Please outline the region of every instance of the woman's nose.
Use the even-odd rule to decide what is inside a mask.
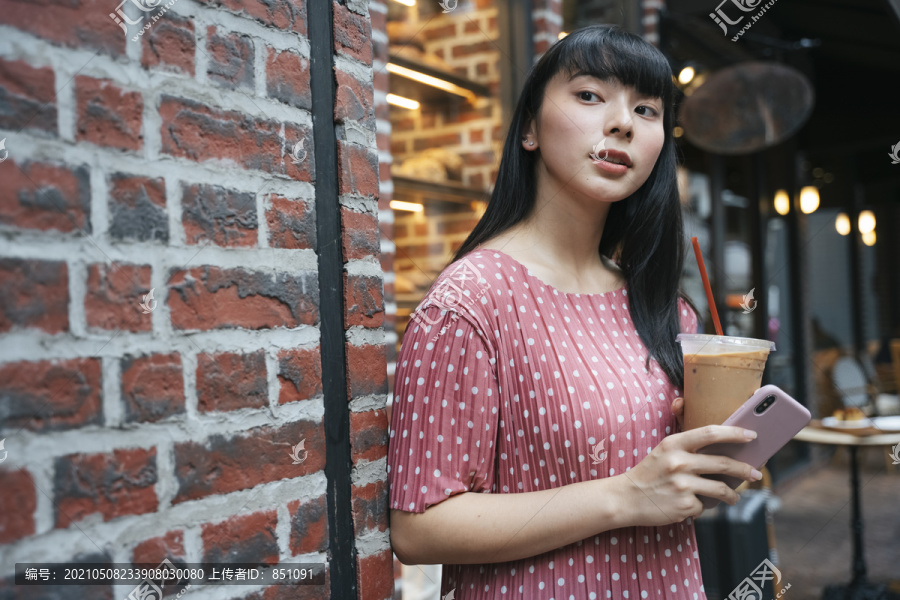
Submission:
[[[607,110],[606,119],[606,136],[608,137],[616,135],[623,136],[627,138],[631,137],[633,123],[628,105],[621,103],[610,103]]]

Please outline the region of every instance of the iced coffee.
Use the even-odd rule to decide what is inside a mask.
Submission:
[[[762,377],[769,352],[776,350],[773,342],[759,339],[699,334],[679,334],[676,339],[682,346],[684,362],[684,431],[712,424],[720,425],[762,386]]]

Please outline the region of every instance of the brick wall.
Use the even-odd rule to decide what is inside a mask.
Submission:
[[[351,480],[336,483],[350,488],[353,526],[360,598],[381,599],[393,596],[393,567],[387,525],[385,458],[387,439],[383,280],[378,231],[379,161],[387,150],[384,109],[375,110],[372,32],[368,8],[359,0],[333,3],[336,160],[342,239],[317,239],[317,212],[328,199],[316,196],[307,4],[302,0],[169,0],[145,15],[130,3],[117,6],[116,0],[74,0],[62,4],[0,0],[0,173],[0,435],[7,453],[0,469],[0,597],[25,598],[38,591],[10,586],[15,562],[113,561],[236,561],[327,562],[348,549],[329,545],[324,378],[334,366],[321,361],[322,320],[344,323],[349,427]],[[344,307],[320,306],[320,255],[337,247],[341,253]],[[207,588],[208,598],[325,598],[327,587]],[[110,587],[66,588],[68,598],[113,598]],[[292,465],[291,448],[303,440],[307,458]],[[373,19],[384,18],[383,5],[373,4]]]

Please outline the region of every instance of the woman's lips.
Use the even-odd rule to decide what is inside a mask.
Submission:
[[[622,174],[626,173],[629,167],[626,165],[613,163],[606,160],[596,160],[592,159],[592,163],[597,166],[598,169],[611,174]]]

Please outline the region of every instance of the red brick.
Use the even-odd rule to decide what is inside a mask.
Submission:
[[[388,424],[385,410],[372,410],[363,412],[350,412],[351,461],[355,464],[362,459],[371,462],[387,456],[388,432]]]
[[[209,59],[207,71],[209,80],[223,85],[229,89],[240,88],[254,90],[254,48],[252,40],[249,36],[227,31],[220,32],[216,26],[208,26],[207,31],[207,55]]]
[[[142,64],[145,68],[152,67],[159,67],[172,71],[180,72],[193,76],[195,72],[195,59],[196,47],[193,21],[187,17],[183,17],[168,10],[143,37],[142,44]]]
[[[204,0],[206,4],[223,7],[229,10],[244,14],[267,25],[272,26],[276,29],[286,31],[292,31],[305,36],[307,32],[306,0]]]
[[[387,392],[387,367],[384,347],[380,345],[369,345],[357,346],[347,343],[346,349],[348,372],[348,392],[351,399],[360,396],[372,394],[383,394]]]
[[[165,533],[165,535],[146,540],[136,545],[132,552],[132,563],[148,563],[159,564],[162,560],[167,558],[173,562],[177,559],[186,559],[186,554],[184,544],[184,534],[183,530],[176,530]]]
[[[57,113],[54,72],[51,67],[35,68],[23,61],[9,61],[0,59],[0,128],[19,131],[25,128],[45,131],[55,137],[57,133]]]
[[[277,564],[279,552],[276,533],[277,519],[277,511],[271,510],[245,515],[232,516],[227,520],[214,524],[206,524],[202,525],[203,562],[214,563],[259,563],[272,565]]]
[[[108,15],[117,9],[116,2],[105,0],[49,1],[38,4],[30,0],[0,0],[0,12],[3,24],[30,33],[54,43],[85,50],[89,49],[98,50],[113,56],[124,55],[127,34]],[[130,26],[130,32],[133,36],[137,26]]]
[[[345,260],[357,259],[379,254],[380,250],[379,233],[377,217],[371,214],[357,212],[345,207],[341,207],[342,249]]]
[[[109,178],[109,204],[110,236],[117,240],[152,241],[168,242],[169,238],[168,216],[166,210],[166,199],[165,182],[163,178],[151,178],[121,173],[116,173]]]
[[[377,553],[363,557],[357,555],[357,574],[359,594],[359,600],[383,600],[392,596],[394,588],[393,567],[392,569],[393,551],[389,548]]]
[[[334,48],[336,52],[347,55],[365,64],[372,64],[373,53],[371,40],[372,36],[370,24],[366,17],[352,12],[345,6],[337,2],[333,3],[334,11],[333,15],[334,31]]]
[[[272,173],[287,175],[297,180],[312,182],[312,148],[307,148],[307,159],[296,165],[292,162],[290,151],[297,140],[312,140],[311,131],[296,124],[254,119],[239,112],[219,110],[193,101],[163,95],[160,106],[162,153],[199,162],[214,160],[220,163],[230,164]]]
[[[182,184],[182,217],[187,243],[192,244],[211,241],[217,245],[227,247],[239,246],[250,247],[257,245],[257,211],[255,194],[251,192],[239,192],[214,185],[196,184],[192,185]]]
[[[114,264],[110,266],[101,263],[88,266],[87,292],[84,299],[86,320],[88,327],[108,330],[145,331],[152,330],[151,313],[145,314],[140,305],[143,301],[143,297],[150,292],[151,267],[146,265]]]
[[[259,350],[253,353],[241,354],[235,353],[201,354],[197,357],[198,363],[196,375],[196,384],[198,399],[198,408],[199,412],[226,411],[244,408],[258,408],[268,405],[268,394],[267,373],[264,350]]]
[[[16,470],[0,469],[0,544],[8,544],[35,534],[36,530],[34,519],[37,499],[35,486],[31,474],[23,469]],[[16,453],[15,447],[6,447],[6,453]]]
[[[111,80],[100,80],[85,76],[76,76],[75,81],[77,109],[76,140],[90,142],[97,145],[127,150],[140,150],[143,145],[142,123],[143,99],[140,92],[129,92],[117,86]]]
[[[278,356],[278,378],[280,383],[279,404],[296,401],[310,399],[322,393],[322,380],[321,357],[318,349],[308,350],[293,349],[291,350],[282,350]]]
[[[295,107],[310,110],[311,104],[309,60],[289,51],[279,51],[269,47],[268,52],[266,71],[267,77],[267,93],[270,97]]]
[[[422,36],[427,40],[434,40],[452,38],[456,37],[457,33],[457,27],[456,23],[450,23],[445,25],[441,25],[436,27],[425,28],[422,32]]]
[[[8,363],[0,365],[0,397],[6,401],[5,425],[11,428],[26,428],[33,431],[62,431],[102,422],[100,393],[101,387],[101,366],[99,358],[80,358],[76,359]]]
[[[266,216],[269,238],[269,246],[275,248],[300,249],[316,249],[317,245],[315,211],[313,204],[302,200],[295,200],[272,194],[269,198],[270,207],[266,209]]]
[[[122,396],[125,407],[125,422],[155,422],[177,414],[183,414],[185,410],[185,402],[181,356],[177,353],[135,357],[126,355],[121,361],[121,380]]]
[[[353,194],[373,197],[377,198],[379,189],[378,176],[378,161],[377,152],[373,149],[359,146],[342,140],[338,140],[339,184],[339,194]]]
[[[90,212],[90,186],[88,169],[84,167],[66,167],[37,162],[26,162],[18,165],[12,158],[0,163],[0,180],[3,184],[0,188],[0,223],[22,229],[51,230],[66,232],[80,230],[91,233]]]
[[[69,330],[68,307],[69,294],[67,264],[61,261],[43,261],[5,258],[0,260],[0,333],[8,332],[16,328],[38,328],[50,333],[59,333]]]
[[[290,517],[290,550],[291,556],[316,552],[325,552],[328,548],[328,519],[325,496],[324,495],[302,504],[299,500],[292,501],[287,505]]]
[[[251,488],[265,483],[303,476],[321,471],[325,466],[325,448],[324,429],[321,422],[297,421],[277,427],[260,427],[234,435],[217,434],[203,440],[175,444],[175,472],[178,482],[178,489],[172,504]],[[292,448],[304,440],[305,461],[295,465],[291,457]]]
[[[133,449],[119,449],[107,454],[71,454],[55,459],[54,472],[55,527],[65,528],[92,513],[100,513],[105,521],[126,515],[137,515],[155,512],[158,508],[158,501],[154,487],[157,480],[156,449],[137,448]]]
[[[373,276],[349,276],[345,271],[344,276],[344,290],[345,326],[350,327],[354,326],[371,327],[382,327],[384,314],[384,304],[381,277]]]
[[[221,328],[235,328],[258,329],[318,324],[318,290],[317,272],[282,273],[260,272],[207,266],[184,270],[172,270],[169,281],[169,303],[173,328],[207,330]]]
[[[385,531],[388,526],[388,512],[386,508],[388,504],[388,487],[386,481],[377,481],[362,487],[354,486],[352,496],[352,509],[355,535],[360,535],[369,530]]]
[[[335,73],[337,85],[337,89],[334,116],[336,122],[357,121],[374,129],[374,90],[371,81],[360,81],[348,73],[336,68]]]

